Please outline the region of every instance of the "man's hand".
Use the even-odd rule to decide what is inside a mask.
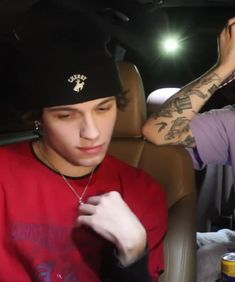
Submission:
[[[223,29],[220,35],[219,40],[219,62],[218,62],[221,67],[225,68],[230,71],[228,72],[231,73],[234,69],[235,71],[235,17],[229,19],[226,25]]]
[[[136,261],[144,253],[147,242],[147,237],[145,229],[138,219],[124,201],[119,193],[115,191],[112,191],[99,196],[93,196],[89,198],[86,203],[79,206],[78,224],[87,226],[91,228],[101,236],[115,245],[118,251],[118,256],[121,263],[126,266]]]

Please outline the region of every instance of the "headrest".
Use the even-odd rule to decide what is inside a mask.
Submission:
[[[116,137],[138,137],[142,136],[142,126],[146,118],[146,105],[144,89],[142,80],[138,70],[136,66],[131,63],[125,62],[119,62],[118,66],[120,74],[120,78],[122,82],[124,91],[127,91],[128,105],[124,111],[119,110],[113,136]]]

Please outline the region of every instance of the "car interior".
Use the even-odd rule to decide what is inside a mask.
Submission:
[[[201,75],[217,62],[217,37],[228,19],[234,15],[235,0],[98,0],[50,0],[55,4],[68,11],[81,12],[95,20],[110,37],[108,44],[109,50],[117,61],[122,82],[128,94],[129,103],[126,111],[119,111],[109,153],[132,165],[144,169],[162,185],[167,194],[169,213],[169,227],[164,244],[165,252],[165,270],[160,278],[159,282],[191,282],[196,281],[196,232],[216,231],[222,228],[234,228],[234,204],[235,194],[232,175],[230,167],[225,165],[208,165],[200,171],[194,171],[190,156],[184,148],[179,146],[156,146],[146,141],[141,132],[141,128],[145,120],[153,111],[157,111],[163,102],[179,89]],[[18,99],[17,92],[14,82],[14,64],[17,55],[13,45],[16,39],[15,29],[21,22],[29,10],[43,0],[9,0],[0,2],[0,54],[1,64],[0,69],[1,81],[0,88],[2,108],[0,114],[0,146],[16,142],[37,138],[32,126],[22,121],[20,107],[25,102]],[[217,91],[203,108],[201,112],[231,104],[231,100],[227,98],[229,93],[235,93],[235,85],[234,81]]]
[[[169,212],[169,227],[165,244],[165,271],[161,276],[160,281],[194,281],[196,278],[196,249],[195,245],[196,219],[196,196],[195,181],[191,159],[185,149],[181,147],[171,146],[156,146],[146,141],[143,137],[141,133],[142,124],[146,118],[146,106],[144,89],[141,77],[135,65],[122,61],[119,65],[120,72],[124,87],[129,90],[128,92],[130,101],[126,110],[119,112],[115,129],[109,152],[113,155],[130,164],[143,169],[161,183],[167,195]]]

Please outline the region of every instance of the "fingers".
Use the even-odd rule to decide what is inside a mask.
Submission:
[[[222,77],[223,78],[225,79],[235,68],[235,16],[227,21],[227,23],[220,35],[219,38],[218,42],[219,52],[219,61],[218,61],[220,66],[223,66],[223,70]]]
[[[101,223],[106,224],[106,222],[113,221],[113,216],[114,218],[119,217],[114,213],[118,213],[125,208],[126,210],[126,207],[122,198],[121,197],[120,193],[115,191],[111,191],[104,194],[96,196],[92,196],[87,199],[86,203],[83,204],[79,206],[79,215],[77,219],[77,223],[80,225],[86,225],[92,228],[96,229],[95,226],[97,226]],[[118,206],[118,208],[112,208],[115,207]]]
[[[94,227],[94,220],[92,216],[88,215],[80,215],[77,219],[77,226],[85,226],[83,227],[94,229],[92,230],[96,231]]]
[[[105,193],[99,196],[92,196],[87,199],[87,203],[94,205],[98,205],[102,202],[108,199],[110,199],[110,200],[114,199],[116,200],[121,198],[121,196],[119,192],[115,191],[112,191]]]
[[[87,199],[87,202],[79,206],[79,209],[80,215],[92,215],[96,213],[98,206],[99,206],[106,204],[104,203],[109,204],[110,199],[114,197],[119,197],[120,199],[120,195],[118,192],[114,191],[97,196],[92,196]]]
[[[87,199],[87,203],[91,204],[92,205],[98,205],[101,199],[104,195],[100,195],[102,196],[92,196]]]
[[[231,25],[235,24],[235,17],[231,18],[230,18],[227,23],[227,26],[231,26]]]
[[[228,25],[227,28],[227,32],[228,32],[230,37],[234,34],[235,30],[235,23]]]
[[[232,18],[228,20],[226,26],[225,24],[224,32],[228,33],[231,37],[232,35],[235,31],[235,17]]]
[[[96,211],[96,207],[97,206],[93,205],[87,203],[85,203],[79,206],[79,216],[77,218],[77,224],[78,226],[82,225],[93,228],[92,227],[92,219],[93,221],[92,215],[94,215]]]
[[[94,214],[96,210],[96,206],[91,204],[86,203],[79,206],[79,211],[80,215],[90,215]]]

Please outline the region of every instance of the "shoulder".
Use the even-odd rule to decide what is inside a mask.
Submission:
[[[21,142],[9,144],[0,146],[1,153],[2,152],[6,152],[13,153],[15,152],[24,150],[30,146],[30,142],[26,141],[27,142]]]
[[[29,154],[30,150],[30,143],[28,142],[21,142],[19,143],[12,144],[8,145],[0,146],[0,157],[1,163],[3,163],[15,161],[24,157]]]
[[[115,157],[108,155],[107,154],[105,161],[107,165],[111,171],[115,171],[118,175],[118,176],[124,185],[125,182],[126,186],[131,187],[132,190],[133,186],[136,192],[138,189],[142,190],[148,187],[148,193],[151,193],[151,191],[154,193],[163,193],[164,195],[163,189],[159,183],[151,176],[144,170],[133,166],[128,164],[123,161],[120,160]]]
[[[128,204],[131,209],[140,217],[143,212],[147,210],[151,213],[152,212],[164,215],[167,211],[167,199],[166,194],[162,186],[151,176],[147,172],[142,169],[137,168],[130,165],[120,160],[115,157],[108,155],[105,160],[109,168],[108,172],[111,176],[115,172],[121,184],[121,192],[123,197]]]
[[[144,176],[148,178],[151,176],[148,176],[146,172],[143,170],[133,166],[113,156],[109,155],[107,155],[105,161],[107,165],[116,171],[120,174],[131,177],[131,178],[143,175],[146,175]]]

